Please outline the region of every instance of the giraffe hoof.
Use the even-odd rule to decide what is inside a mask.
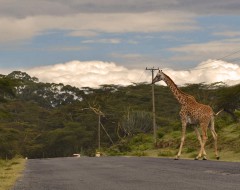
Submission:
[[[179,156],[177,156],[173,159],[175,160],[179,160]]]
[[[199,158],[197,157],[195,157],[194,160],[199,160]]]
[[[215,158],[218,160],[221,158],[218,156]]]
[[[206,156],[205,158],[204,156],[202,160],[207,160]]]

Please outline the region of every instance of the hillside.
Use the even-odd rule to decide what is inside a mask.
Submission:
[[[156,110],[158,131],[158,140],[157,147],[154,146],[152,140],[152,120],[151,85],[143,83],[133,84],[128,86],[104,85],[97,89],[85,87],[80,89],[69,85],[39,82],[37,78],[29,76],[26,72],[14,71],[10,75],[0,75],[0,157],[5,158],[10,158],[16,155],[21,155],[25,157],[34,158],[66,156],[70,156],[74,153],[79,152],[86,155],[93,155],[98,147],[98,116],[95,110],[99,110],[105,115],[101,117],[101,150],[105,150],[106,153],[113,155],[127,155],[135,153],[142,155],[158,151],[157,155],[165,155],[171,156],[179,145],[181,126],[179,119],[179,105],[167,87],[155,85]],[[239,121],[240,99],[240,85],[229,86],[219,83],[209,85],[201,83],[202,84],[188,84],[181,88],[185,92],[194,96],[199,101],[211,105],[215,112],[224,107],[225,112],[218,116],[216,122],[216,127],[220,137],[220,149],[240,153],[239,144],[240,125]],[[194,154],[194,150],[198,143],[196,138],[189,127],[189,131],[186,143],[186,152]]]

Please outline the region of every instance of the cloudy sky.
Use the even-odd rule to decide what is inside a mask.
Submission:
[[[187,83],[204,82],[208,83],[222,81],[230,85],[240,83],[240,0],[234,0],[134,0],[128,0],[122,1],[114,0],[22,0],[0,0],[0,73],[6,74],[14,70],[20,70],[25,71],[45,82],[60,82],[80,87],[85,86],[96,87],[102,84],[118,84],[127,85],[133,82],[151,81],[151,73],[144,68],[149,67],[161,68],[180,85]]]

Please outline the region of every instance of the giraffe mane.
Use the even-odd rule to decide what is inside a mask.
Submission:
[[[170,80],[175,87],[183,94],[194,99],[195,101],[195,98],[193,96],[186,93],[179,89],[179,88],[175,83],[169,76],[162,72],[168,79],[169,80]]]

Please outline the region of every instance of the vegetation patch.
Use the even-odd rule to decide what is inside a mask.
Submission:
[[[162,149],[164,150],[159,150],[158,152],[158,156],[161,157],[171,157],[175,156],[175,151],[174,150],[166,149]]]
[[[146,152],[142,151],[135,151],[131,153],[130,152],[130,156],[138,156],[139,157],[144,156],[148,156]]]
[[[14,185],[14,184],[19,177],[21,176],[21,172],[23,171],[25,164],[25,160],[21,158],[14,158],[10,160],[0,160],[0,190],[10,190]]]
[[[20,71],[14,71],[8,75],[0,75],[0,158],[5,159],[10,159],[17,155],[30,158],[42,158],[71,156],[75,153],[80,153],[81,155],[94,156],[98,148],[98,136],[100,133],[100,146],[101,152],[106,151],[105,155],[168,156],[176,153],[179,147],[181,136],[181,123],[179,115],[180,108],[179,104],[168,87],[160,85],[155,85],[155,106],[157,133],[157,142],[155,143],[153,138],[152,115],[152,86],[148,83],[134,83],[128,86],[110,85],[103,85],[98,88],[93,88],[85,87],[80,89],[69,85],[39,82],[37,78],[29,76],[28,74]],[[225,108],[216,118],[216,130],[218,134],[218,140],[220,155],[225,152],[239,154],[240,150],[239,146],[240,142],[240,84],[233,86],[228,86],[222,83],[217,83],[209,84],[202,83],[198,84],[187,84],[179,89],[195,97],[198,102],[211,106],[215,112]],[[200,146],[195,134],[194,130],[190,125],[187,129],[185,142],[182,157],[193,157],[199,150]],[[213,140],[208,130],[208,139],[206,148],[213,152]],[[96,110],[100,110],[102,114],[99,118]],[[6,171],[11,171],[11,167],[5,167]],[[208,153],[210,157],[214,157],[212,153]],[[100,132],[98,128],[100,125]]]

